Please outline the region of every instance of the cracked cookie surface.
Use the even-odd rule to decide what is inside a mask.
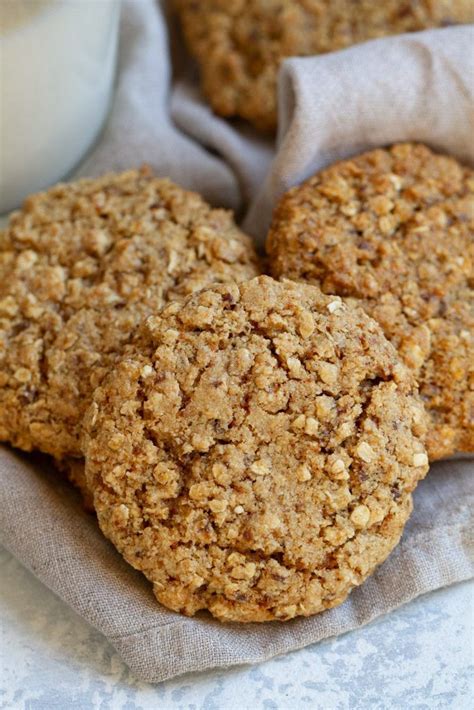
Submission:
[[[262,277],[240,284],[213,287],[190,297],[184,304],[171,304],[144,325],[141,339],[96,391],[85,421],[87,477],[101,529],[130,563],[149,578],[160,603],[189,615],[206,608],[221,620],[261,621],[313,614],[341,603],[353,587],[361,583],[396,545],[411,509],[411,492],[427,470],[427,456],[420,438],[424,435],[425,415],[413,379],[376,323],[359,308],[345,306],[339,298],[325,296],[316,287]]]
[[[416,2],[353,0],[200,0],[174,0],[174,5],[180,17],[185,39],[191,53],[198,60],[203,90],[217,114],[229,117],[241,117],[250,121],[263,130],[275,130],[277,121],[277,79],[279,66],[284,58],[294,56],[306,56],[333,51],[374,38],[460,23],[474,22],[474,5],[471,0],[435,0]]]
[[[141,170],[59,185],[28,199],[21,210],[13,215],[7,228],[0,233],[0,439],[26,450],[37,449],[56,457],[81,456],[80,440],[82,416],[90,401],[93,390],[129,341],[141,319],[170,300],[180,299],[193,291],[211,283],[251,278],[259,272],[256,256],[250,239],[237,228],[228,212],[211,208],[197,195]]]
[[[376,150],[331,166],[285,194],[277,205],[267,242],[272,274],[317,284],[324,292],[355,298],[381,326],[419,382],[420,392],[431,420],[426,443],[431,461],[460,451],[474,452],[474,172],[451,158],[433,153],[423,145],[401,144],[387,149]]]

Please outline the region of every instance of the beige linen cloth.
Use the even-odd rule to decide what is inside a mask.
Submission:
[[[124,5],[117,89],[110,119],[100,141],[79,170],[82,175],[124,168],[147,161],[159,172],[202,192],[213,203],[237,208],[247,229],[262,242],[275,199],[284,190],[335,159],[375,146],[400,140],[419,140],[473,163],[474,57],[474,27],[450,28],[372,42],[326,56],[287,60],[280,75],[279,135],[276,144],[253,133],[248,127],[216,119],[200,96],[192,64],[183,60],[177,43],[172,54],[180,57],[179,77],[172,84],[168,27],[160,7],[151,0],[132,0]],[[357,627],[426,592],[473,576],[474,460],[452,460],[436,464],[415,492],[415,510],[398,548],[364,585],[354,591],[342,606],[311,618],[260,625],[224,625],[204,614],[190,620],[158,606],[145,579],[126,564],[101,534],[93,517],[84,512],[77,493],[60,480],[47,461],[4,448],[0,450],[0,539],[31,571],[87,621],[104,633],[138,678],[158,682],[184,672],[260,661]]]

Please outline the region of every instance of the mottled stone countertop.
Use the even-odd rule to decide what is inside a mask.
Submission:
[[[447,708],[462,710],[474,707],[474,582],[466,582],[422,597],[361,629],[253,667],[247,666],[184,676],[155,685],[137,682],[103,636],[88,625],[30,574],[6,551],[0,548],[0,610],[1,630],[0,707],[24,710],[163,710],[180,708],[192,710],[295,710],[301,709],[341,710],[398,708],[428,710]]]

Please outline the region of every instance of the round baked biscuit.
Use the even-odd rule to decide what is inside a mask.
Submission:
[[[245,283],[212,287],[190,297],[185,303],[166,306],[158,317],[149,317],[134,353],[123,360],[95,392],[94,401],[86,417],[86,474],[101,528],[129,563],[149,577],[158,600],[169,608],[190,615],[204,608],[222,620],[249,622],[309,615],[341,603],[353,587],[361,583],[397,544],[411,509],[411,492],[427,470],[427,456],[420,438],[424,435],[425,415],[414,381],[377,325],[359,308],[348,307],[338,298],[324,296],[317,288],[262,276]]]
[[[277,80],[279,66],[285,57],[304,56],[329,52],[372,39],[390,35],[461,23],[474,22],[474,3],[470,0],[432,0],[428,2],[389,0],[378,2],[366,0],[271,0],[172,0],[180,18],[186,44],[199,65],[203,90],[217,114],[229,117],[243,117],[265,131],[275,130],[277,122]]]
[[[267,242],[271,270],[274,275],[318,284],[324,292],[355,298],[380,325],[418,379],[421,395],[431,419],[426,443],[430,459],[434,460],[460,451],[474,452],[474,172],[451,158],[433,153],[423,145],[403,144],[370,152],[329,167],[283,196],[276,209]]]
[[[250,239],[241,233],[228,212],[212,209],[197,195],[141,170],[59,185],[28,199],[21,210],[13,215],[8,226],[0,235],[0,439],[26,450],[37,449],[59,458],[81,455],[80,437],[82,416],[90,401],[93,389],[129,341],[142,318],[171,300],[178,299],[213,282],[247,279],[259,273],[255,252]]]

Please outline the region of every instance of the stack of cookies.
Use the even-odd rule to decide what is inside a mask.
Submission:
[[[250,239],[240,231],[227,211],[211,208],[197,195],[142,170],[57,186],[28,200],[0,236],[0,439],[24,450],[45,452],[80,486],[103,531],[127,561],[150,579],[157,599],[169,608],[190,615],[207,608],[218,619],[247,622],[307,616],[337,605],[379,565],[397,544],[412,507],[412,491],[428,471],[428,461],[460,451],[473,451],[473,331],[474,173],[453,160],[416,145],[398,145],[334,165],[282,197],[268,237],[269,275],[265,275]]]

